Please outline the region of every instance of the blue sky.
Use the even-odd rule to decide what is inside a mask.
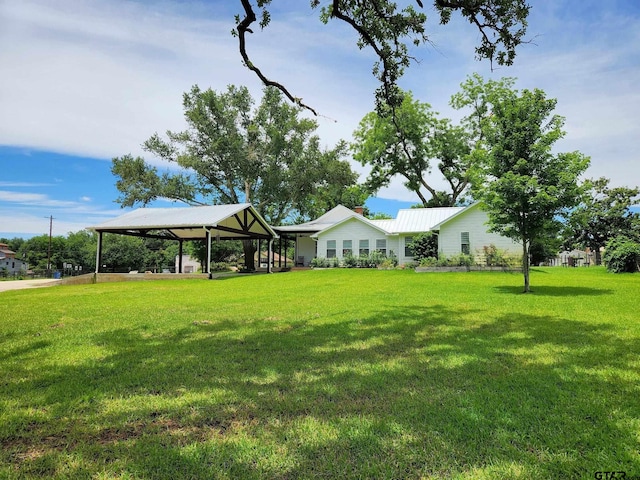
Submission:
[[[118,195],[110,168],[110,158],[126,154],[141,155],[161,169],[167,166],[143,153],[141,145],[152,133],[183,129],[181,95],[194,84],[222,91],[228,84],[247,85],[257,99],[262,88],[257,79],[240,64],[236,41],[230,34],[241,2],[177,0],[25,0],[1,3],[0,12],[0,143],[0,237],[29,236],[47,233],[51,214],[55,235],[65,235],[123,213],[115,201]],[[637,2],[609,0],[533,0],[528,35],[532,44],[521,46],[514,67],[492,69],[488,62],[475,62],[473,50],[479,36],[468,23],[456,19],[446,27],[439,26],[434,11],[428,6],[430,44],[414,52],[420,63],[413,65],[400,84],[444,116],[457,120],[461,114],[448,107],[448,100],[468,75],[477,72],[486,78],[517,77],[516,88],[540,88],[559,101],[555,112],[566,117],[566,137],[557,145],[559,151],[580,151],[591,157],[590,177],[608,176],[614,185],[640,185],[640,164],[637,157],[640,129],[640,8]],[[269,28],[250,37],[247,49],[266,74],[286,84],[292,91],[320,112],[318,135],[329,148],[342,138],[348,140],[362,117],[373,108],[372,54],[356,49],[354,33],[341,24],[322,25],[304,0],[277,0]],[[370,209],[395,214],[398,209],[418,202],[398,178],[368,203]],[[354,168],[364,176],[366,169],[354,163]],[[155,206],[168,206],[160,199]]]

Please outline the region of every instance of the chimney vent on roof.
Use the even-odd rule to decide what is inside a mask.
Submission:
[[[362,206],[357,206],[352,210],[356,213],[360,215],[363,215],[364,211],[364,207]]]

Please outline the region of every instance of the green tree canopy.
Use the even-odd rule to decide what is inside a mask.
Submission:
[[[117,200],[122,206],[145,205],[160,197],[192,205],[242,203],[252,203],[256,209],[269,223],[277,225],[292,217],[306,217],[350,199],[348,193],[356,185],[357,175],[343,158],[347,144],[341,141],[331,150],[322,150],[316,132],[316,121],[300,117],[300,108],[286,103],[278,90],[266,87],[260,104],[254,108],[254,101],[246,87],[229,86],[225,92],[219,93],[210,89],[203,91],[195,85],[183,98],[184,113],[188,128],[181,132],[168,131],[165,139],[156,133],[144,143],[145,150],[171,164],[173,169],[162,173],[139,157],[125,156],[113,159],[112,171],[118,179],[116,185],[121,195]],[[253,260],[251,242],[245,242],[245,259]]]
[[[583,190],[579,183],[579,178],[589,165],[589,159],[578,152],[552,154],[552,146],[565,135],[562,129],[564,118],[552,114],[556,105],[556,99],[548,99],[542,90],[514,91],[500,98],[492,98],[493,113],[481,122],[487,149],[484,156],[484,181],[475,185],[474,197],[483,201],[489,218],[490,229],[520,242],[523,250],[524,291],[529,292],[529,257],[531,244],[537,239],[549,234],[551,229],[560,229],[558,218],[576,205]]]
[[[410,49],[411,45],[418,47],[430,41],[426,32],[427,16],[422,10],[424,6],[422,0],[416,0],[414,4],[399,5],[391,0],[362,1],[358,0],[334,0],[323,4],[318,0],[310,0],[310,8],[319,10],[321,22],[340,21],[356,31],[358,36],[357,45],[359,49],[370,48],[376,57],[372,72],[380,84],[375,93],[376,105],[379,112],[387,106],[396,107],[402,103],[403,94],[396,84],[414,58]],[[475,50],[478,60],[487,59],[500,65],[512,65],[516,49],[524,40],[530,6],[523,0],[433,0],[433,5],[441,24],[448,24],[454,14],[459,14],[478,30],[480,42]],[[267,27],[271,20],[271,0],[258,0],[255,4],[249,0],[240,0],[243,13],[236,16],[236,28],[233,33],[238,37],[240,53],[246,66],[258,76],[264,84],[278,88],[293,102],[316,113],[313,108],[303,103],[302,99],[291,94],[285,86],[267,77],[255,62],[251,60],[247,50],[247,33],[253,33],[252,26],[256,21],[262,29]]]
[[[467,132],[461,127],[452,125],[448,119],[440,119],[429,104],[414,100],[411,93],[407,91],[400,106],[396,108],[394,115],[382,115],[377,112],[370,112],[362,120],[353,135],[355,140],[351,147],[356,161],[372,167],[367,180],[367,188],[372,192],[376,192],[382,187],[387,186],[393,177],[398,175],[404,178],[404,185],[419,197],[423,206],[451,206],[459,203],[470,182],[471,151]],[[442,178],[450,186],[448,191],[438,191],[430,176],[435,162]]]
[[[146,205],[159,197],[194,205],[250,202],[271,224],[278,224],[294,213],[305,217],[318,204],[334,206],[342,200],[344,191],[356,185],[357,175],[343,157],[347,145],[342,141],[333,149],[321,150],[319,138],[314,133],[317,127],[316,121],[298,117],[301,109],[286,104],[277,89],[265,88],[261,104],[254,109],[254,102],[246,88],[229,86],[226,92],[219,93],[209,89],[203,92],[195,85],[190,92],[184,94],[183,105],[188,128],[181,132],[167,132],[166,139],[156,133],[144,143],[144,149],[176,167],[163,173],[140,157],[126,155],[112,160],[112,171],[118,179],[116,185],[121,195],[117,200],[122,206]]]
[[[596,253],[596,263],[600,264],[600,248],[605,246],[608,241],[618,236],[626,236],[640,241],[640,214],[632,212],[629,208],[639,201],[640,188],[616,187],[609,187],[610,180],[604,177],[587,182],[587,189],[578,206],[571,211],[564,231],[565,245],[569,248],[575,246],[588,247]]]

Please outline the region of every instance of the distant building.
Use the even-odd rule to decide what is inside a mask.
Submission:
[[[8,245],[0,242],[0,275],[14,275],[27,272],[28,266],[27,262],[16,258],[16,253],[9,249]]]
[[[201,268],[201,264],[197,259],[192,257],[188,255],[182,255],[182,273],[197,273]],[[179,273],[179,260],[180,262],[179,256],[175,256],[175,271]]]

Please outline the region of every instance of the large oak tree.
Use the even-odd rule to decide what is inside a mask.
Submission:
[[[230,86],[225,92],[217,92],[210,89],[203,91],[196,86],[184,94],[183,103],[187,129],[180,132],[166,131],[166,137],[155,134],[144,143],[145,150],[173,165],[173,168],[161,173],[142,158],[128,155],[113,159],[112,171],[118,179],[116,185],[121,195],[117,200],[122,206],[145,205],[159,197],[194,205],[250,202],[268,222],[277,225],[289,218],[315,215],[318,209],[330,208],[339,203],[349,204],[353,199],[360,203],[366,198],[353,196],[357,176],[343,157],[347,145],[342,141],[333,149],[322,149],[316,132],[316,121],[300,117],[300,108],[287,102],[276,88],[265,87],[261,103],[256,106],[247,88]],[[245,260],[252,269],[254,245],[245,241]]]

